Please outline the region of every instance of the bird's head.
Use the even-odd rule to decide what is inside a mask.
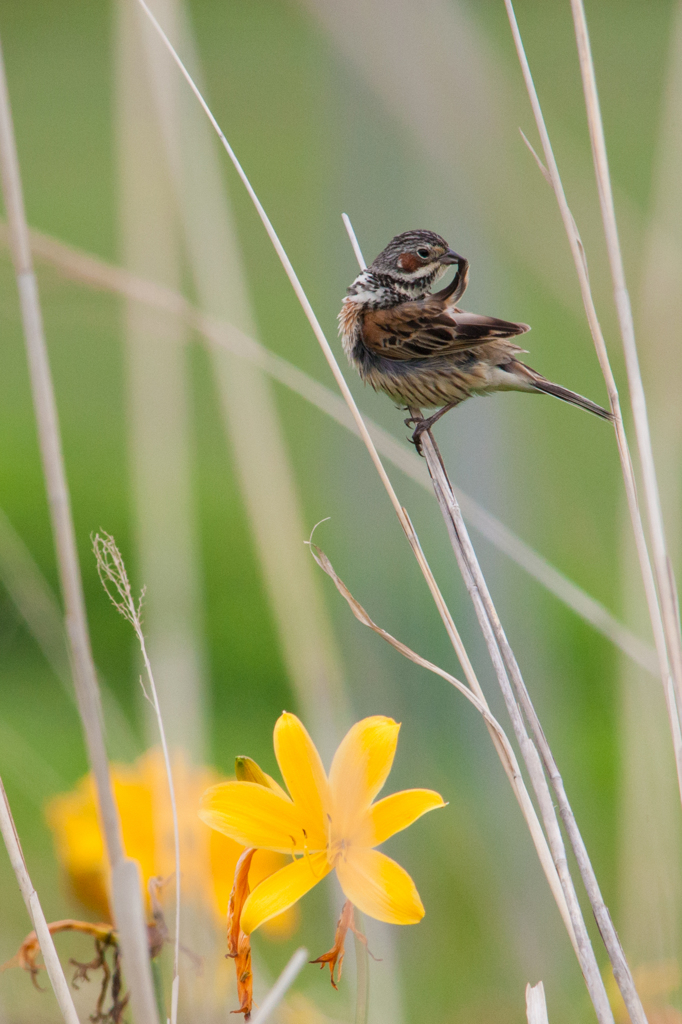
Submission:
[[[426,230],[407,231],[396,236],[376,258],[368,269],[372,274],[389,278],[395,289],[413,298],[418,298],[428,293],[433,285],[442,275],[450,265],[458,264],[464,260],[449,247],[446,241],[436,233]]]

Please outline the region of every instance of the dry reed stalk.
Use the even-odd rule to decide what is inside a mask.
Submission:
[[[614,297],[623,345],[630,397],[642,475],[656,582],[661,609],[667,649],[674,683],[678,715],[682,722],[682,634],[680,630],[679,598],[666,543],[665,530],[646,406],[646,400],[637,351],[634,324],[619,240],[602,120],[583,0],[570,0],[572,9],[600,205],[614,292]]]
[[[526,985],[526,1006],[527,1020],[528,1024],[548,1024],[548,1017],[546,1001],[543,982],[539,981],[535,986]]]
[[[618,984],[634,1024],[646,1024],[646,1019],[621,945],[600,891],[596,876],[565,791],[563,782],[491,598],[439,453],[431,433],[426,431],[422,447],[433,481],[435,491],[464,581],[475,608],[507,707],[540,805],[551,848],[581,945],[583,955],[581,966],[599,1020],[613,1020],[613,1016],[585,926],[567,866],[565,852],[552,801],[548,797],[545,778],[540,764],[535,762],[539,755],[557,799],[560,814],[579,867],[580,873]],[[535,745],[530,742],[520,718],[520,708],[528,722]],[[411,415],[419,415],[419,410],[412,410]],[[514,690],[513,695],[509,686],[510,679]]]
[[[339,424],[359,437],[358,427],[344,400],[325,386],[281,357],[273,354],[257,341],[224,320],[204,314],[177,292],[149,281],[33,230],[30,235],[33,252],[71,280],[149,305],[181,318],[198,333],[216,345],[255,365],[271,378],[301,397]],[[603,605],[588,594],[461,489],[455,488],[457,499],[470,526],[636,663],[653,675],[660,674],[656,651],[619,622]],[[418,485],[431,491],[430,477],[422,459],[371,419],[365,416],[367,427],[379,453]],[[0,530],[0,574],[2,570],[2,535]],[[0,245],[7,240],[0,223]]]
[[[309,953],[303,946],[295,951],[257,1010],[251,1017],[251,1024],[264,1024],[282,1000],[307,961]]]
[[[0,828],[18,884],[39,943],[49,978],[62,1015],[66,1024],[80,1024],[69,987],[64,974],[36,891],[31,882],[3,784],[0,777]]]
[[[135,601],[123,558],[112,536],[104,533],[95,535],[93,539],[93,550],[100,580],[114,607],[132,626],[139,644],[151,697],[140,680],[144,694],[154,711],[161,743],[169,794],[173,824],[176,899],[175,904],[174,970],[172,986],[171,1024],[176,1024],[179,986],[180,923],[181,919],[181,865],[178,814],[174,783],[165,728],[156,686],[143,631],[141,614],[145,588],[141,591],[139,599]]]
[[[547,169],[540,165],[555,194],[575,265],[585,311],[609,397],[628,506],[654,638],[669,716],[681,799],[682,797],[682,735],[680,729],[682,710],[680,694],[676,697],[678,685],[671,672],[669,625],[662,614],[648,550],[638,502],[636,483],[621,413],[618,393],[591,291],[584,249],[573,217],[568,204],[528,62],[511,0],[504,0],[514,41],[543,149]]]
[[[157,1024],[158,1020],[150,969],[144,911],[141,896],[138,865],[124,856],[118,811],[113,796],[103,735],[99,694],[90,645],[82,586],[54,392],[46,346],[36,280],[32,265],[28,231],[3,58],[0,50],[0,162],[13,258],[17,279],[42,461],[66,615],[66,628],[75,687],[90,762],[97,790],[99,810],[112,877],[113,903],[133,1009],[139,1024]]]
[[[668,548],[674,565],[679,568],[682,548],[681,488],[682,420],[679,414],[679,382],[682,377],[682,351],[677,337],[682,310],[682,196],[679,185],[682,150],[682,7],[678,1],[671,11],[671,29],[654,150],[651,193],[644,242],[638,250],[638,292],[634,296],[639,353],[646,386],[647,406],[656,460]],[[657,694],[650,693],[635,665],[620,662],[619,756],[621,762],[618,859],[619,915],[621,933],[633,965],[671,960],[680,962],[682,927],[682,819],[672,811],[676,803],[675,780],[669,758],[665,709]],[[632,624],[643,620],[641,587],[626,523],[622,523],[621,568],[624,610]]]

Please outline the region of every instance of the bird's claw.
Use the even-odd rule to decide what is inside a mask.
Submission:
[[[411,436],[409,439],[414,445],[419,455],[423,455],[422,449],[421,436],[425,431],[429,429],[429,422],[421,418],[414,418],[410,417],[404,421],[406,426],[410,427],[414,425],[415,427]]]

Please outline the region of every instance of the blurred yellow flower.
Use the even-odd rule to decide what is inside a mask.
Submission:
[[[196,814],[200,799],[206,788],[219,782],[220,776],[213,769],[192,767],[179,752],[172,760],[180,830],[183,898],[224,918],[233,881],[236,862],[244,850],[238,843],[204,826]],[[147,881],[154,876],[170,877],[174,871],[173,825],[163,758],[159,749],[144,753],[133,765],[113,764],[111,770],[114,795],[120,812],[124,846],[127,854],[139,862],[148,905]],[[54,837],[60,863],[65,870],[72,890],[80,902],[100,918],[111,920],[109,898],[109,872],[97,815],[96,795],[92,777],[88,775],[80,780],[73,791],[53,798],[47,806],[46,816]],[[254,887],[286,862],[286,857],[263,850],[253,861],[249,882]],[[289,937],[296,924],[295,916],[287,915],[272,922],[270,937]]]
[[[445,805],[441,795],[426,789],[405,790],[373,803],[392,767],[400,726],[391,719],[375,715],[354,725],[338,747],[328,778],[314,744],[298,717],[284,712],[274,729],[274,751],[289,794],[266,776],[267,784],[251,781],[222,782],[208,789],[201,802],[200,817],[214,829],[244,846],[292,855],[295,859],[251,889],[241,911],[240,925],[246,935],[293,905],[331,871],[335,870],[344,894],[355,907],[378,920],[394,924],[413,924],[423,917],[424,909],[412,878],[398,864],[374,848],[430,810]]]

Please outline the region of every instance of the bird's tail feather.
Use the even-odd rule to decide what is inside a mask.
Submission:
[[[532,380],[533,387],[539,391],[553,396],[590,412],[604,419],[611,421],[613,417],[611,413],[597,404],[586,398],[560,385],[555,384],[542,378]]]

